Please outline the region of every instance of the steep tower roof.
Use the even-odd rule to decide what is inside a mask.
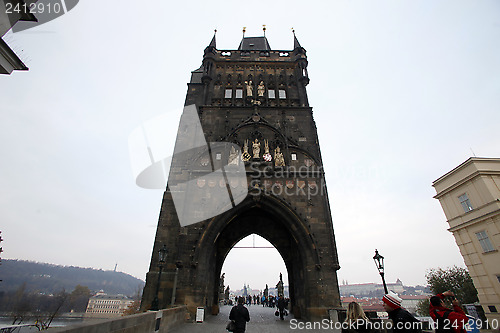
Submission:
[[[295,34],[295,32],[293,29],[294,41],[294,49],[298,48],[302,48]]]
[[[214,35],[208,47],[211,47],[216,48],[216,31],[215,29]]]
[[[216,48],[216,34],[217,30],[214,30],[214,34],[212,39],[209,45],[205,48],[204,53],[205,51],[205,55],[207,55],[207,53],[211,53],[215,52]]]
[[[272,49],[271,48],[266,37],[262,36],[263,37],[243,37],[240,43],[238,50],[246,50],[244,51],[252,50],[265,51],[269,51]]]

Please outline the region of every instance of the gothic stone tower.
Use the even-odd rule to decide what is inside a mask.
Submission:
[[[217,314],[221,287],[220,282],[221,270],[226,256],[235,244],[243,238],[254,233],[266,238],[281,254],[288,271],[292,311],[296,317],[313,318],[327,318],[329,309],[340,307],[337,273],[339,265],[316,127],[305,89],[309,82],[306,52],[294,35],[294,49],[288,51],[272,50],[266,37],[243,37],[238,50],[217,50],[215,35],[204,53],[202,66],[193,72],[188,88],[185,106],[191,108],[199,122],[202,135],[197,144],[187,145],[197,149],[178,149],[184,140],[182,135],[196,130],[196,126],[190,128],[182,122],[189,117],[185,108],[179,131],[167,188],[164,194],[151,262],[143,297],[143,309],[149,309],[157,292],[160,309],[169,306],[174,298],[174,304],[186,304],[192,319],[197,307],[206,307],[206,313]],[[169,253],[159,275],[159,251],[165,244]],[[176,194],[188,191],[185,184],[191,180],[191,187],[182,204],[177,204]],[[230,201],[220,204],[211,202],[229,196]],[[181,150],[190,150],[179,159],[175,154]],[[243,170],[228,176],[229,168]],[[205,213],[216,206],[215,212]]]

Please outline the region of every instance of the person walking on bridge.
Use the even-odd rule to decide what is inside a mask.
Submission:
[[[250,321],[250,318],[248,309],[244,306],[245,300],[243,297],[239,297],[238,300],[238,304],[232,308],[229,315],[229,319],[234,321],[235,323],[236,329],[232,332],[235,333],[244,333],[246,329],[246,323]]]
[[[285,299],[283,295],[280,295],[277,302],[277,307],[279,311],[279,315],[281,320],[284,320],[285,310],[286,304]]]

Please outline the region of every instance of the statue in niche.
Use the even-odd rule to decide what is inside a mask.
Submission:
[[[257,158],[256,159],[260,158],[260,147],[261,145],[257,138],[255,139],[252,145],[253,151],[253,158]]]
[[[285,166],[285,163],[283,155],[281,152],[279,147],[277,147],[274,152],[275,166],[278,167]]]
[[[251,156],[248,152],[248,140],[245,140],[244,146],[243,149],[242,158],[241,156],[242,161],[246,162],[250,160]]]
[[[260,83],[257,88],[258,95],[259,97],[263,97],[265,93],[265,89],[264,82],[262,81],[260,81]]]
[[[234,165],[238,166],[239,165],[238,152],[235,148],[236,147],[232,146],[231,149],[228,160],[228,165]]]
[[[247,97],[253,97],[253,84],[251,80],[249,81],[245,81],[247,94]]]
[[[263,148],[265,149],[263,157],[266,162],[270,162],[272,159],[272,157],[270,153],[269,152],[269,144],[268,140],[264,140],[265,147]]]

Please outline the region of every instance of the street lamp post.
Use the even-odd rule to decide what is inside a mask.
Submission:
[[[373,258],[374,261],[376,265],[378,271],[381,276],[385,293],[386,294],[388,294],[388,290],[386,284],[384,276],[384,257],[379,254],[377,248],[375,251],[375,255]]]
[[[160,310],[159,309],[159,301],[158,297],[161,278],[163,267],[165,265],[168,251],[166,245],[163,245],[163,246],[158,252],[159,257],[158,264],[159,269],[158,280],[157,280],[155,296],[152,303],[151,308],[151,310],[156,311]]]

